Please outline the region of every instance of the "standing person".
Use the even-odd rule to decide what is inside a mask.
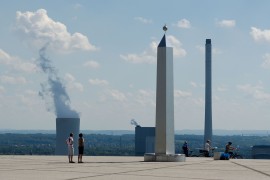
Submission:
[[[212,150],[213,149],[210,144],[212,142],[209,140],[207,140],[204,147],[205,153],[205,157],[210,157],[209,153],[211,149]]]
[[[186,140],[182,146],[183,153],[184,153],[187,158],[188,156],[188,149],[189,151],[188,145]]]
[[[82,157],[84,153],[84,141],[83,134],[81,133],[79,134],[78,145],[78,152],[79,150],[78,157],[78,163],[84,163],[82,161]]]
[[[66,141],[68,146],[68,155],[69,163],[76,163],[73,161],[74,149],[73,143],[74,143],[73,137],[73,133],[70,133],[70,135]]]

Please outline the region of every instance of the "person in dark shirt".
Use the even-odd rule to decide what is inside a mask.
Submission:
[[[184,153],[187,158],[188,156],[188,149],[189,151],[188,145],[186,140],[182,146],[183,153]]]
[[[226,146],[225,147],[225,153],[228,153],[230,156],[231,157],[233,153],[232,151],[236,148],[232,147],[232,142],[228,142]]]
[[[78,152],[79,150],[78,157],[78,163],[84,163],[82,161],[82,157],[84,153],[84,141],[83,134],[81,133],[79,134],[78,145]]]

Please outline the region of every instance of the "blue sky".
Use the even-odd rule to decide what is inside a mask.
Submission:
[[[234,1],[218,1],[175,0],[161,1],[147,0],[127,1],[121,0],[107,1],[103,0],[93,1],[11,1],[2,1],[0,9],[0,115],[1,129],[55,129],[56,112],[53,98],[51,78],[60,82],[67,97],[57,96],[65,100],[65,106],[78,113],[81,119],[81,129],[134,129],[129,120],[134,119],[142,126],[155,126],[156,48],[164,33],[162,27],[166,23],[168,27],[167,40],[174,49],[174,61],[175,129],[204,129],[204,110],[205,66],[204,51],[205,39],[212,38],[212,65],[213,129],[262,130],[269,129],[270,110],[270,33],[269,12],[270,2],[265,0],[257,1],[242,0]],[[50,72],[44,70],[39,62],[43,59],[49,61]],[[40,53],[42,48],[44,53],[42,59]]]

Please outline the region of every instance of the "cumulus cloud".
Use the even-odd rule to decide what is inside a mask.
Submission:
[[[170,45],[174,48],[173,50],[174,56],[178,57],[182,57],[186,56],[187,52],[186,54],[186,50],[181,47],[182,45],[182,43],[175,37],[171,35],[169,35],[168,37],[167,35],[167,40],[169,45]]]
[[[0,86],[0,92],[1,94],[5,92],[5,88],[2,86]]]
[[[66,73],[65,76],[65,80],[67,83],[67,87],[70,89],[76,89],[80,91],[81,92],[85,91],[84,90],[84,88],[82,84],[76,81],[76,79],[72,74],[68,73]]]
[[[114,89],[110,89],[106,92],[108,92],[109,96],[113,98],[114,100],[118,101],[123,102],[127,100],[126,95],[118,90]]]
[[[109,84],[108,81],[99,79],[89,79],[89,83],[92,85],[104,86]]]
[[[30,73],[35,72],[39,69],[38,68],[35,64],[30,62],[26,62],[19,58],[14,56],[9,55],[8,53],[1,49],[0,50],[0,64],[3,64],[12,67],[14,69],[19,71],[26,72]]]
[[[48,16],[46,9],[40,9],[35,12],[29,12],[31,11],[23,12],[17,11],[16,16],[16,29],[19,34],[31,45],[40,49],[42,47],[46,44],[48,44],[51,50],[55,50],[61,52],[71,52],[77,50],[95,51],[97,48],[89,42],[88,38],[84,35],[80,33],[76,32],[72,34],[67,31],[67,27],[63,23],[55,21]]]
[[[77,2],[74,6],[75,9],[79,9],[82,8],[82,5],[78,3]]]
[[[83,64],[84,67],[95,68],[99,68],[100,66],[100,64],[98,62],[94,61],[88,61]]]
[[[192,93],[191,92],[187,92],[179,90],[175,90],[174,93],[174,97],[178,98],[182,98],[191,97],[192,95]]]
[[[251,27],[251,31],[250,33],[252,37],[255,41],[266,41],[270,42],[270,30],[262,30],[258,28],[254,27]]]
[[[149,105],[154,106],[155,106],[155,91],[149,90],[139,89],[133,97],[136,97],[131,99],[135,99],[136,102],[143,106]]]
[[[122,55],[121,53],[120,57],[124,60],[128,62],[136,64],[139,63],[143,63],[152,64],[156,62],[154,61],[156,61],[154,56],[151,53],[151,55],[146,52],[144,52],[140,54],[136,54],[130,53],[132,54]]]
[[[195,88],[198,87],[197,83],[195,82],[190,82],[190,85]]]
[[[262,67],[266,69],[270,69],[270,54],[266,53],[263,57],[264,60],[262,64],[261,65]]]
[[[222,92],[224,92],[228,90],[225,86],[219,86],[218,88],[217,86],[217,91]]]
[[[180,28],[184,28],[187,29],[191,28],[191,24],[190,21],[189,21],[186,19],[181,19],[181,20],[177,22],[176,26]]]
[[[152,64],[156,63],[156,61],[157,47],[159,43],[158,41],[152,41],[149,46],[147,50],[143,51],[143,52],[138,54],[134,53],[126,54],[127,55],[120,54],[120,58],[128,62],[136,64],[137,63],[143,63]],[[168,35],[166,39],[169,47],[173,47],[174,48],[173,51],[175,57],[183,57],[187,54],[186,53],[185,49],[182,48],[182,43],[175,37],[171,35]]]
[[[265,92],[264,93],[264,89],[262,85],[254,85],[256,86],[249,84],[245,84],[243,85],[239,85],[237,86],[238,90],[243,91],[241,92],[247,93],[245,94],[254,98],[254,99],[261,100],[270,100],[270,94]]]
[[[216,48],[212,48],[212,52],[214,55],[221,54],[222,54],[222,51],[220,49]],[[205,47],[201,45],[199,45],[195,47],[202,53],[205,53]]]
[[[2,83],[13,84],[26,84],[27,82],[25,78],[23,77],[16,77],[4,75],[2,75],[1,77],[0,75],[0,80]]]
[[[33,107],[34,106],[38,104],[38,92],[28,89],[29,90],[26,90],[20,94],[18,94],[17,93],[16,98],[20,100],[21,103],[25,106]]]
[[[135,17],[134,20],[138,21],[145,24],[148,24],[152,23],[152,20],[141,17]]]
[[[235,27],[236,23],[236,21],[234,20],[222,20],[218,22],[218,24],[220,27],[231,28]]]

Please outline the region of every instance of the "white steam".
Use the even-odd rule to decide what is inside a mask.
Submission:
[[[40,48],[39,55],[38,64],[44,73],[48,75],[48,82],[44,83],[41,84],[41,88],[42,88],[39,94],[45,101],[47,105],[47,110],[50,111],[54,111],[56,116],[59,118],[79,118],[79,113],[71,108],[70,103],[70,99],[68,95],[65,87],[63,84],[62,80],[58,77],[56,69],[51,65],[51,61],[46,57],[46,47],[48,46],[46,46],[41,49]]]

